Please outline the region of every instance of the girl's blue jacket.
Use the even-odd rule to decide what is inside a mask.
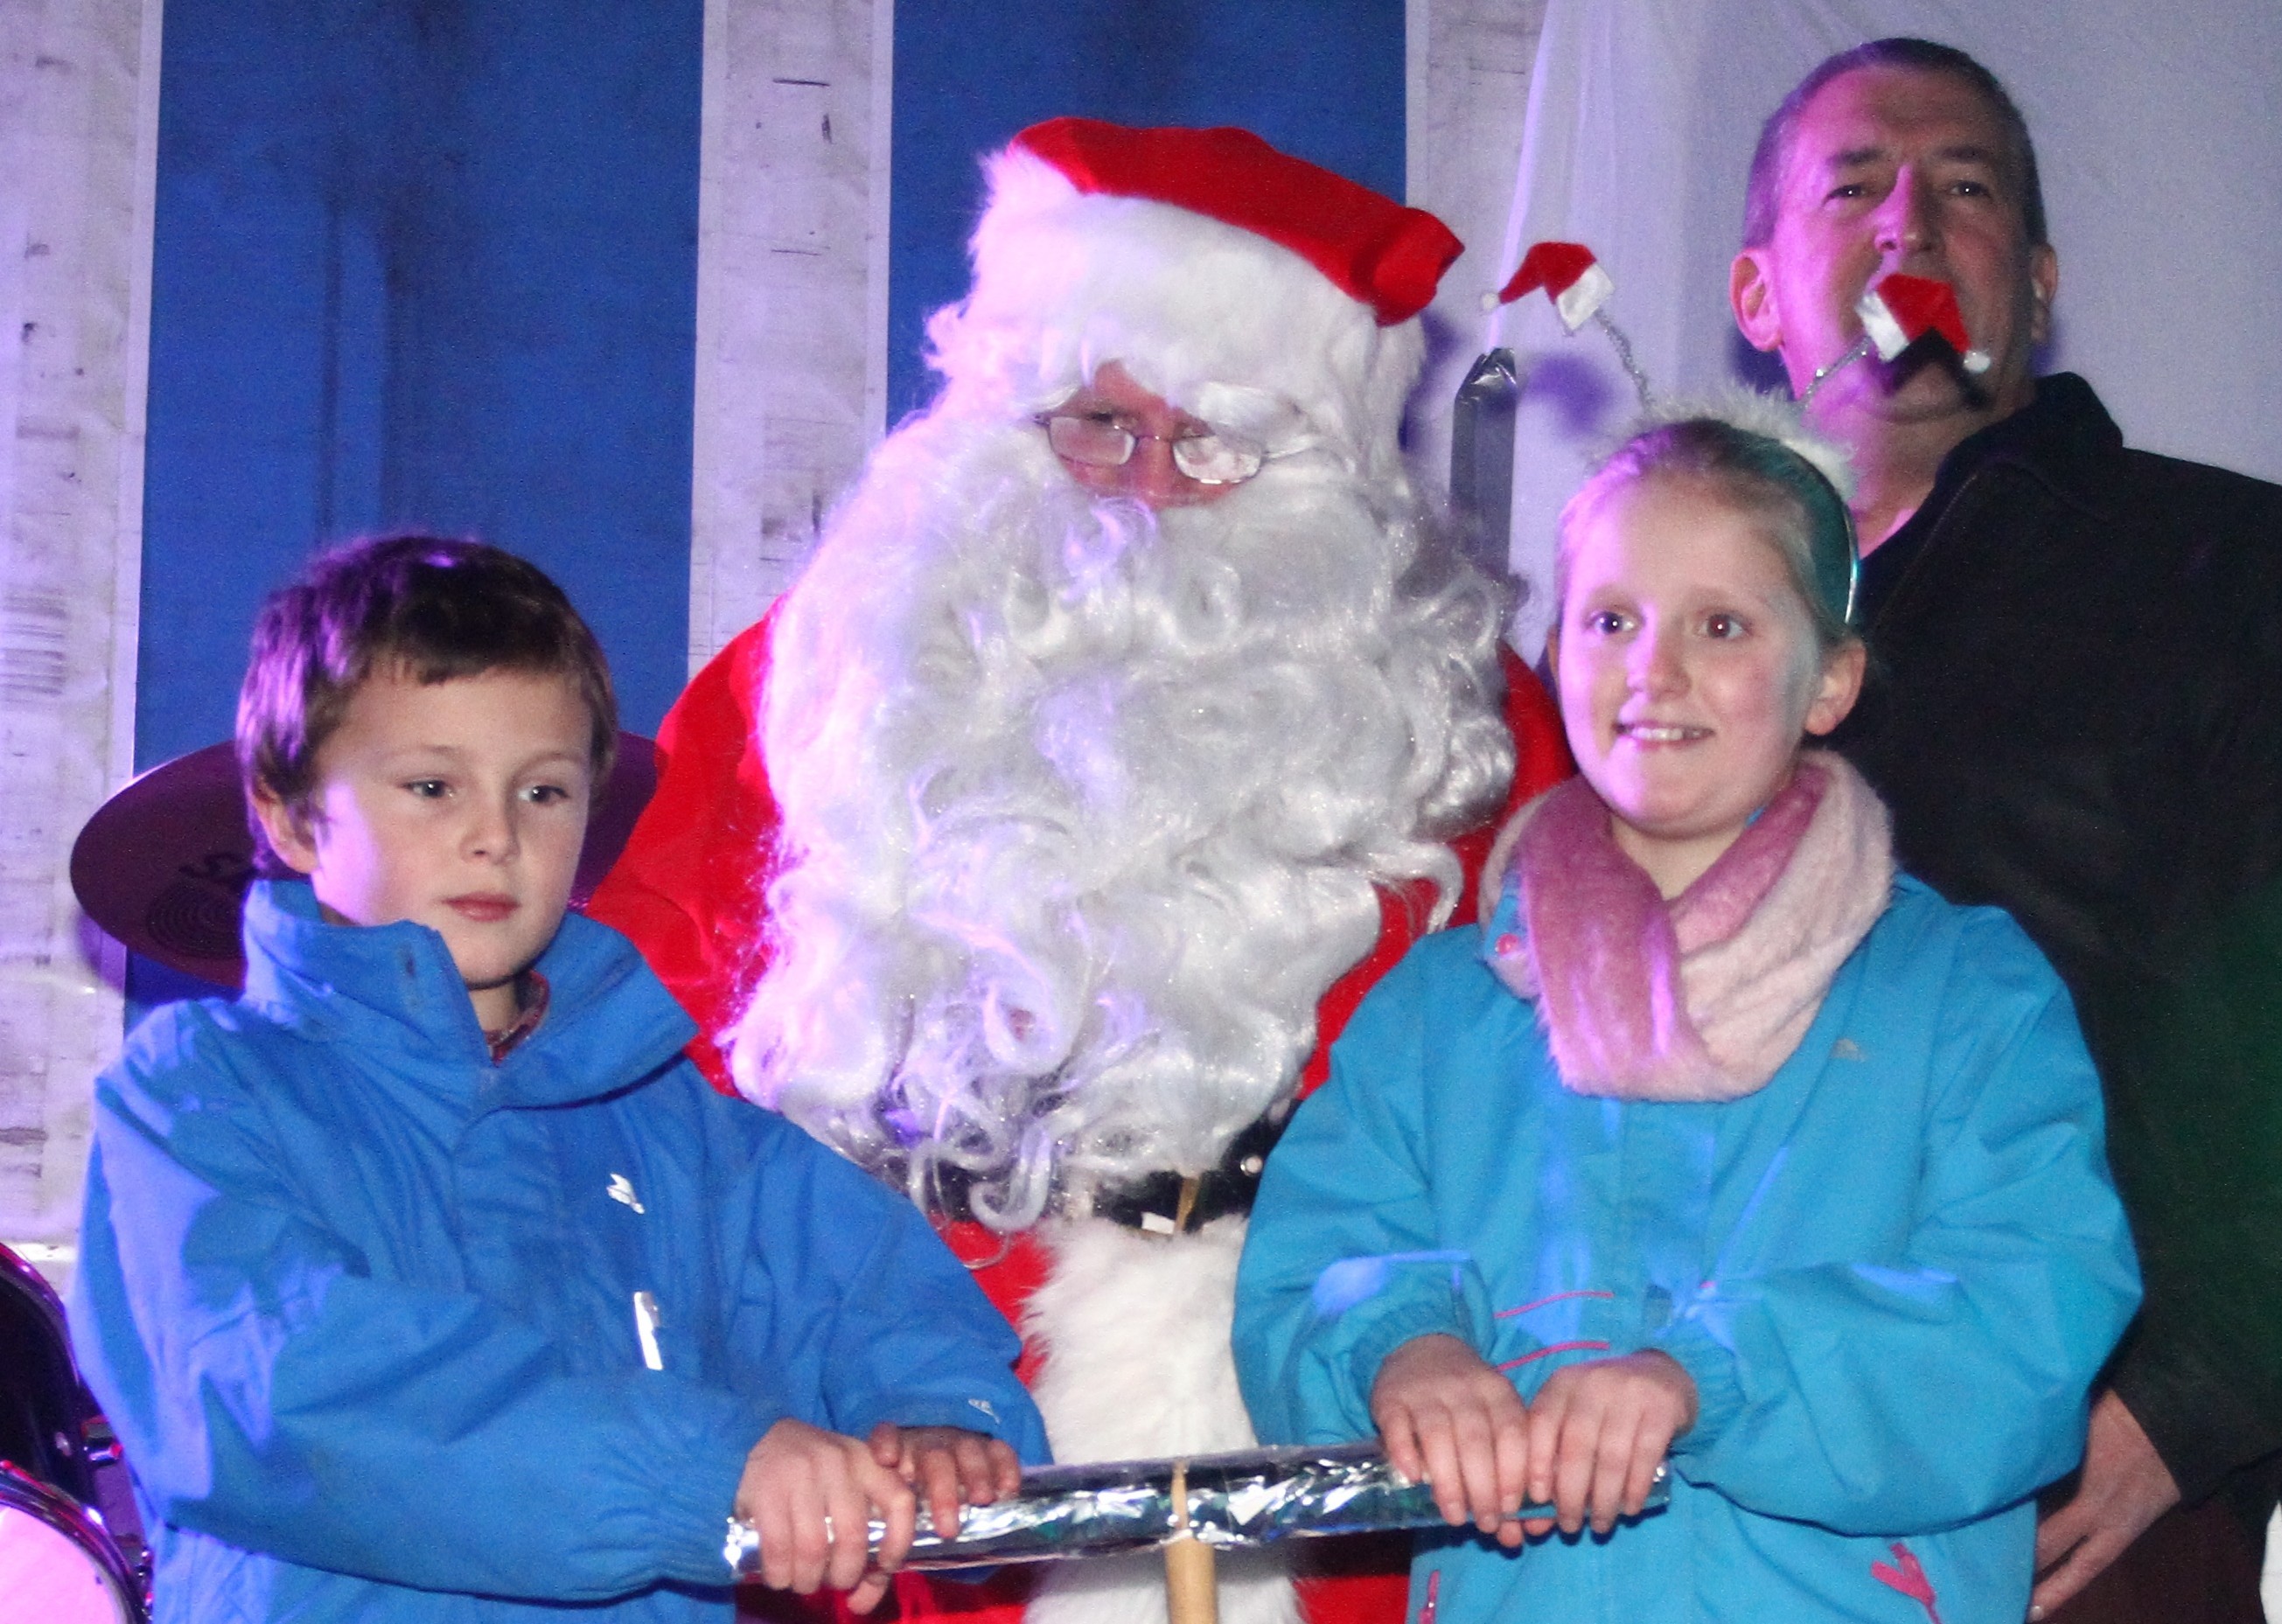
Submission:
[[[2001,912],[1956,908],[1903,878],[1888,909],[1840,971],[1800,1047],[1764,1089],[1728,1103],[1625,1102],[1571,1094],[1557,1079],[1533,1010],[1492,976],[1472,927],[1430,937],[1373,990],[1334,1051],[1331,1082],[1302,1107],[1269,1163],[1238,1275],[1238,1369],[1262,1442],[1328,1442],[1374,1435],[1368,1398],[1382,1359],[1411,1337],[1449,1333],[1509,1373],[1525,1400],[1564,1363],[1650,1348],[1670,1353],[1695,1380],[1701,1415],[1673,1448],[1672,1503],[1598,1539],[1548,1537],[1510,1554],[1468,1532],[1428,1536],[1413,1567],[1412,1615],[1437,1622],[1839,1620],[1915,1624],[2020,1624],[2030,1589],[2035,1490],[2073,1467],[2084,1442],[2087,1389],[2139,1297],[2131,1244],[2103,1161],[2100,1092],[2064,991],[2041,956]]]
[[[1017,1339],[912,1207],[772,1113],[718,1096],[679,1055],[692,1026],[621,936],[572,915],[537,965],[552,994],[539,1029],[495,1066],[441,937],[416,924],[364,928],[321,923],[306,884],[257,885],[246,905],[249,980],[242,1000],[174,1005],[152,1014],[101,1081],[72,1331],[87,1376],[123,1442],[154,1537],[159,1620],[462,1623],[573,1617],[602,1624],[729,1618],[724,1530],[747,1452],[785,1417],[862,1436],[878,1421],[959,1426],[1005,1437],[1029,1461],[1044,1457],[1043,1427],[1011,1368]]]

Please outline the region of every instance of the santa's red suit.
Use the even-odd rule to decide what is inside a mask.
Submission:
[[[1557,719],[1537,682],[1497,639],[1495,589],[1429,547],[1394,437],[1422,350],[1415,317],[1456,246],[1439,223],[1233,132],[1137,131],[1056,120],[997,156],[970,298],[930,324],[943,397],[882,445],[791,594],[697,676],[660,730],[660,789],[589,911],[629,934],[706,1032],[695,1052],[710,1077],[780,1110],[945,1217],[945,1236],[1026,1336],[1025,1366],[1063,1460],[1210,1452],[1251,1442],[1225,1347],[1235,1260],[1262,1149],[1363,993],[1428,927],[1473,917],[1475,875],[1502,816],[1570,770]],[[1194,510],[1157,512],[1079,491],[1036,421],[1113,360],[1153,394],[1266,453],[1257,476]],[[899,1581],[903,1615],[1031,1621],[1161,1620],[1153,1566],[1115,1559],[969,1586]],[[1401,1551],[1323,1546],[1300,1588],[1317,1624],[1402,1616]],[[1291,1618],[1293,1593],[1281,1557],[1222,1563],[1222,1617],[1238,1624]]]

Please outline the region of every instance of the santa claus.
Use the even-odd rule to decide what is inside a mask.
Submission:
[[[1424,347],[1417,314],[1460,246],[1440,222],[1233,130],[1138,130],[1067,118],[1029,128],[989,163],[990,200],[973,240],[974,290],[928,325],[941,397],[880,446],[789,595],[696,678],[663,728],[660,791],[593,909],[633,937],[718,1045],[710,1067],[921,1203],[1027,1335],[1026,1368],[1063,1461],[1238,1450],[1253,1442],[1227,1350],[1234,1269],[1262,1156],[1362,989],[1424,930],[1471,914],[1471,878],[1499,815],[1567,770],[1558,725],[1538,685],[1501,645],[1507,594],[1434,542],[1397,445]],[[1150,1561],[1055,1569],[1028,1603],[1031,1620],[1161,1624],[1164,1592]],[[1285,1568],[1223,1563],[1222,1611],[1235,1624],[1297,1616]],[[1315,1616],[1401,1616],[1400,1578],[1309,1596]],[[1009,1594],[905,1582],[904,1612],[976,1612]]]

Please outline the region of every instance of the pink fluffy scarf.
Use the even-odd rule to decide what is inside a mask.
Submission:
[[[1762,1087],[1800,1042],[1837,970],[1887,905],[1894,872],[1888,815],[1874,793],[1847,762],[1826,752],[1804,753],[1790,781],[1704,875],[1669,904],[1612,837],[1610,811],[1584,778],[1572,779],[1535,799],[1502,831],[1492,855],[1491,875],[1512,870],[1486,942],[1486,959],[1502,981],[1536,1005],[1564,1085],[1580,1094],[1640,1100],[1712,1102],[1735,1099]]]

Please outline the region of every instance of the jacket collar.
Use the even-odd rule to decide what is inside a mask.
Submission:
[[[247,973],[244,1001],[314,1040],[366,1046],[475,1079],[493,1104],[560,1105],[615,1091],[671,1062],[695,1026],[618,933],[572,912],[534,967],[552,986],[549,1012],[536,1032],[494,1067],[474,1009],[441,935],[412,921],[374,927],[332,924],[322,919],[310,886],[304,881],[260,881],[248,892],[243,917]]]
[[[2093,501],[2117,466],[2124,445],[2121,432],[2090,385],[2076,374],[2059,373],[2038,379],[2030,404],[1961,441],[1944,459],[1924,510],[1938,514],[1954,491],[1980,468],[2001,461],[2030,468],[2062,492]]]
[[[1875,627],[1962,490],[1983,472],[1997,466],[2016,468],[2041,483],[2059,499],[2101,516],[2107,511],[2123,460],[2123,437],[2089,384],[2077,375],[2060,373],[2040,378],[2029,406],[1965,438],[1944,457],[1931,491],[1908,522],[1863,561],[1861,583],[1863,624]]]

